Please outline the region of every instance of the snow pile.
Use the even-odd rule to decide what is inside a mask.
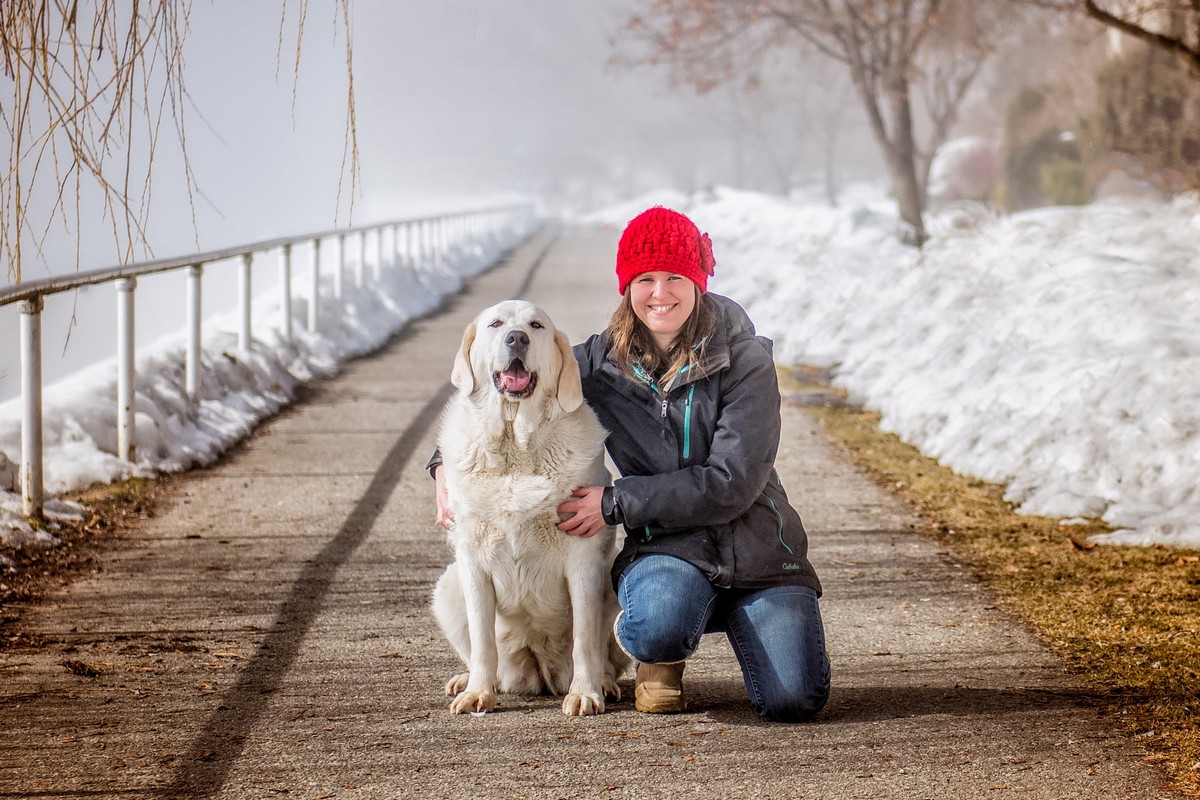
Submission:
[[[899,244],[894,206],[880,191],[856,186],[835,209],[804,197],[788,200],[724,189],[666,204],[688,213],[712,237],[719,266],[709,288],[743,302],[761,332],[775,339],[777,361],[835,365],[836,381],[857,400],[883,413],[882,425],[957,471],[1008,485],[1008,496],[1023,512],[1067,518],[1099,516],[1119,530],[1102,538],[1112,542],[1200,547],[1200,359],[1200,203],[1192,196],[1165,203],[1111,200],[1085,207],[1039,209],[1004,217],[977,206],[958,206],[930,218],[931,239],[922,252]],[[650,197],[590,217],[618,227],[644,207],[663,201]]]

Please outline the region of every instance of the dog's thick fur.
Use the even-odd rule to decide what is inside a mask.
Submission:
[[[456,522],[448,535],[456,556],[436,585],[431,608],[443,631],[469,669],[450,678],[446,686],[454,713],[489,711],[496,706],[496,692],[566,695],[562,708],[566,715],[603,714],[606,696],[620,698],[617,680],[628,662],[611,633],[618,606],[608,575],[615,553],[615,530],[608,526],[591,538],[569,536],[556,529],[558,507],[580,485],[605,485],[611,480],[603,461],[604,429],[583,401],[579,370],[566,336],[555,329],[545,311],[524,301],[506,301],[483,311],[467,328],[451,374],[457,391],[444,411],[439,437],[449,501]]]

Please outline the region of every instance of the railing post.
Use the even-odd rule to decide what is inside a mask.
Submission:
[[[384,245],[384,227],[376,227],[376,255],[374,267],[374,276],[377,284],[381,282],[383,275],[384,263],[383,265]]]
[[[199,401],[201,351],[202,283],[203,265],[197,264],[187,268],[187,324],[188,332],[185,377],[185,392],[192,403]]]
[[[365,286],[365,266],[366,244],[366,230],[361,230],[358,234],[358,258],[356,264],[356,286],[361,289]]]
[[[316,332],[318,325],[318,311],[320,276],[320,264],[321,242],[320,238],[313,241],[310,293],[308,309],[307,327],[310,332]]]
[[[22,459],[20,475],[23,513],[28,517],[41,517],[44,504],[43,469],[43,422],[42,395],[41,314],[44,307],[44,300],[40,295],[34,298],[21,301],[19,305],[20,318],[22,396]]]
[[[136,376],[135,355],[135,291],[137,282],[135,278],[122,278],[115,281],[117,296],[117,364],[118,368],[117,393],[117,458],[131,462],[136,458],[135,385]]]
[[[338,238],[338,249],[336,261],[336,270],[334,278],[334,294],[340,303],[344,297],[344,280],[345,258],[346,238],[346,234],[340,234]]]
[[[243,254],[239,277],[239,300],[241,319],[238,342],[239,349],[243,351],[249,351],[251,343],[251,293],[252,289],[251,276],[251,270],[253,257],[252,253]]]
[[[282,248],[280,264],[280,294],[281,330],[284,340],[291,340],[292,336],[291,272],[291,244],[285,244]]]

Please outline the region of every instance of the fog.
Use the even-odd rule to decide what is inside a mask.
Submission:
[[[497,5],[453,0],[434,4],[359,4],[355,45],[356,81],[363,113],[364,191],[371,214],[395,192],[404,197],[416,187],[428,192],[469,193],[485,189],[518,190],[539,198],[556,210],[594,207],[639,192],[668,187],[688,190],[717,182],[780,192],[785,178],[793,182],[820,178],[822,114],[813,104],[829,89],[828,68],[819,79],[792,64],[767,74],[764,88],[756,92],[725,90],[700,98],[687,88],[671,89],[664,70],[611,66],[614,57],[638,52],[623,29],[633,3],[617,0],[582,4],[525,0]],[[847,116],[842,171],[859,175],[878,166],[865,127]]]
[[[693,190],[717,183],[775,192],[820,179],[828,161],[843,180],[877,174],[881,168],[872,142],[836,69],[818,62],[802,65],[783,54],[756,92],[733,86],[703,97],[671,85],[664,70],[611,65],[615,56],[638,50],[621,30],[632,5],[626,0],[574,3],[534,0],[487,3],[448,0],[432,3],[355,0],[353,7],[353,59],[360,174],[354,191],[345,167],[347,86],[345,42],[333,0],[310,0],[296,70],[297,9],[280,3],[195,3],[185,53],[189,104],[184,108],[188,159],[199,189],[189,201],[180,149],[164,136],[155,153],[145,241],[133,257],[170,256],[269,238],[523,197],[535,200],[546,214],[583,211],[662,187]],[[43,320],[45,379],[50,382],[112,352],[115,324],[113,290],[104,286],[49,298]],[[84,189],[78,226],[53,225],[44,242],[44,258],[25,261],[24,281],[127,261],[95,192]],[[146,344],[174,328],[183,314],[183,278],[144,279],[138,287],[138,341]],[[16,309],[0,308],[0,401],[19,394]],[[205,314],[219,313],[234,303],[233,270],[216,265],[205,273]],[[256,258],[255,292],[268,292],[277,278],[274,257]],[[825,142],[837,121],[836,144],[831,163]],[[134,145],[135,164],[147,156]]]

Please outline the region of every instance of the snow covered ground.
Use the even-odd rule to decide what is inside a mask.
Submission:
[[[443,261],[420,264],[418,269],[386,269],[360,289],[349,276],[344,285],[344,312],[336,315],[332,275],[322,275],[322,314],[315,334],[295,323],[290,341],[280,335],[279,303],[274,290],[253,300],[254,342],[250,354],[237,349],[238,312],[204,321],[201,402],[194,408],[186,398],[184,380],[184,331],[138,353],[136,394],[137,464],[116,459],[116,366],[111,358],[45,387],[44,427],[46,515],[50,520],[81,515],[80,506],[48,496],[139,475],[183,470],[208,464],[290,402],[300,381],[335,374],[343,361],[378,348],[409,321],[435,309],[443,297],[461,289],[463,279],[482,271],[531,231],[513,228],[492,237],[457,246]],[[0,404],[0,543],[11,546],[54,543],[52,531],[34,530],[23,520],[16,471],[21,452],[20,397]],[[295,297],[294,320],[303,320],[308,312],[303,298]],[[293,275],[294,286],[308,279]],[[375,273],[368,259],[366,275]]]
[[[876,186],[847,188],[835,209],[815,195],[787,199],[725,189],[688,196],[666,192],[605,209],[580,221],[618,226],[652,204],[666,205],[688,213],[712,236],[718,266],[710,288],[745,304],[761,332],[775,339],[777,361],[834,366],[837,383],[883,415],[883,425],[957,471],[1008,485],[1008,496],[1026,512],[1065,518],[1102,517],[1116,529],[1107,541],[1200,547],[1200,216],[1200,201],[1191,196],[1166,203],[1108,201],[1087,207],[1043,209],[1007,216],[967,205],[930,215],[931,240],[921,252],[898,243],[895,207]],[[46,392],[47,491],[55,493],[140,472],[183,469],[208,462],[288,401],[298,380],[335,372],[340,361],[371,349],[481,268],[509,241],[458,255],[448,267],[409,279],[397,274],[378,291],[350,294],[348,316],[313,335],[298,330],[291,344],[277,339],[270,318],[255,323],[262,335],[251,357],[233,357],[235,323],[208,323],[204,401],[195,413],[182,403],[181,341],[167,341],[139,360],[139,465],[115,460],[115,388],[111,362],[73,376]],[[20,520],[18,496],[0,491],[0,537],[10,543],[38,537]],[[19,459],[19,404],[0,405],[0,452]],[[71,506],[51,504],[54,513],[73,513]]]
[[[980,207],[961,206],[930,217],[931,239],[921,252],[898,243],[894,205],[877,190],[862,185],[844,194],[838,209],[806,196],[783,199],[723,189],[693,197],[664,193],[605,210],[588,219],[620,226],[644,207],[658,203],[686,212],[711,236],[718,264],[709,289],[735,298],[747,308],[760,331],[776,340],[776,360],[835,367],[836,380],[855,399],[881,412],[883,426],[957,471],[1008,485],[1008,497],[1022,512],[1064,518],[1101,517],[1117,530],[1100,538],[1114,543],[1200,546],[1200,200],[1185,196],[1170,203],[1108,201],[1084,207],[1048,208],[1002,216]]]

